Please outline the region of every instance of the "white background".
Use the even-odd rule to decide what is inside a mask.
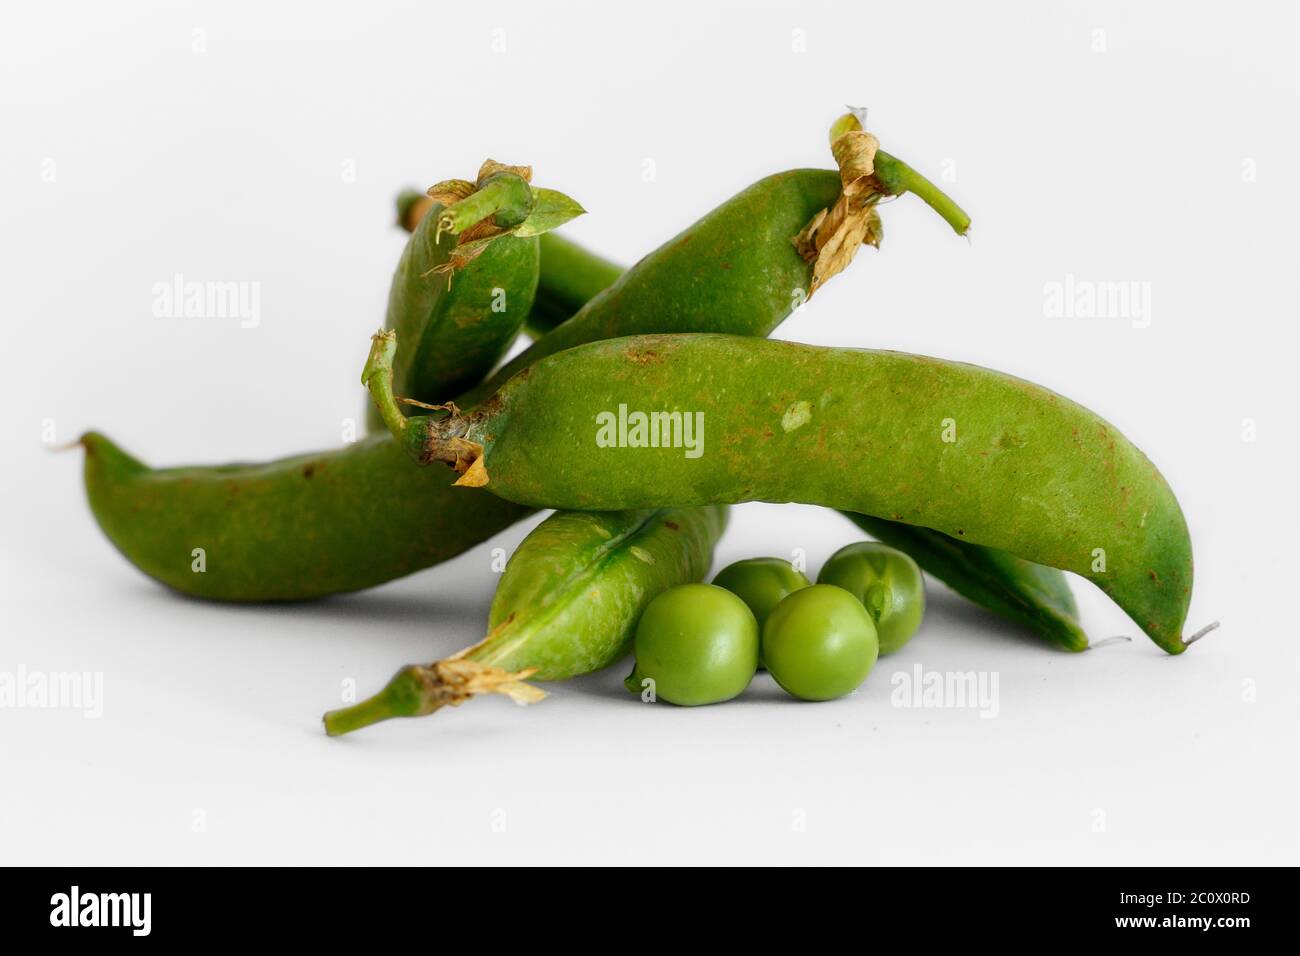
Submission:
[[[547,8],[544,3],[272,5],[25,4],[7,6],[0,27],[0,205],[5,329],[0,670],[101,670],[106,685],[102,719],[64,710],[0,709],[0,861],[13,863],[468,862],[1297,863],[1297,631],[1285,606],[1295,591],[1297,238],[1297,14],[1282,4],[1095,3],[723,5],[695,2]],[[63,442],[97,426],[155,465],[254,459],[333,446],[364,400],[357,377],[404,238],[390,224],[397,189],[473,174],[484,157],[535,166],[535,182],[570,192],[591,211],[565,232],[628,264],[756,178],[791,166],[831,166],[824,131],[845,103],[864,105],[883,146],[943,182],[975,218],[969,243],[908,197],[885,208],[885,248],[864,253],[777,335],[806,342],[909,350],[984,364],[1035,380],[1087,404],[1123,429],[1169,477],[1191,524],[1198,568],[1189,628],[1219,619],[1224,627],[1180,658],[1167,658],[1087,582],[1076,587],[1089,633],[1138,638],[1081,655],[1062,654],[933,586],[924,631],[850,698],[814,706],[791,701],[763,676],[735,703],[697,710],[642,706],[621,692],[623,668],[551,688],[552,698],[528,711],[496,699],[330,741],[318,725],[348,677],[372,692],[402,663],[431,660],[479,637],[493,589],[490,547],[370,592],[297,607],[227,607],[181,599],[139,574],[108,545],[84,505],[78,452],[54,455],[41,442],[47,419]],[[811,571],[857,532],[838,515],[811,507],[738,507],[714,568],[741,557],[806,550]],[[151,286],[174,276],[261,283],[262,323],[152,317]],[[1152,283],[1152,323],[1044,317],[1044,285],[1077,279]],[[891,674],[925,669],[997,673],[1000,713],[891,707]],[[529,527],[521,525],[490,544],[510,549]]]

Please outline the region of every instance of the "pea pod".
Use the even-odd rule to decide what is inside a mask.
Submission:
[[[673,586],[700,580],[709,568],[713,549],[726,525],[726,508],[708,507],[693,509],[654,509],[599,513],[561,512],[546,519],[523,540],[506,566],[491,608],[486,639],[448,658],[426,666],[412,665],[400,670],[381,693],[354,706],[330,712],[323,719],[328,734],[339,735],[388,718],[428,715],[444,706],[455,706],[481,693],[501,693],[523,703],[539,699],[541,691],[521,682],[529,678],[545,681],[566,679],[606,667],[627,654],[640,613],[655,596]]]
[[[446,478],[413,468],[387,434],[376,434],[336,452],[297,456],[265,464],[150,469],[99,433],[83,435],[85,482],[91,508],[108,539],[141,571],[182,593],[217,600],[252,602],[307,599],[377,585],[462,553],[530,513],[529,509],[497,500],[466,502]]]
[[[625,270],[554,232],[539,236],[540,267],[538,283],[532,306],[525,321],[525,329],[535,338],[545,334],[571,317],[596,295],[615,282]],[[411,190],[404,190],[397,199],[398,224],[409,232],[414,230],[435,205],[427,195]],[[424,398],[414,395],[424,401],[436,402],[438,398]]]
[[[441,562],[499,531],[527,511],[505,509],[488,499],[469,501],[449,490],[451,479],[410,468],[386,436],[335,451],[255,465],[151,470],[95,433],[86,436],[86,487],[93,514],[111,541],[140,570],[190,595],[232,601],[308,599],[370,586]],[[818,261],[817,242],[822,233],[808,237],[809,224],[823,225],[840,202],[841,175],[825,170],[796,170],[768,177],[733,197],[640,262],[569,321],[525,352],[528,361],[583,342],[633,331],[694,330],[766,336],[783,320],[811,286]],[[890,173],[895,190],[913,189],[934,206],[933,187],[918,176]],[[191,550],[215,541],[226,560],[209,550],[206,573],[191,572]],[[869,213],[883,192],[859,200]],[[948,211],[949,220],[960,232],[968,221]],[[467,408],[481,389],[457,400]],[[140,509],[148,510],[148,522],[137,521]],[[320,475],[336,475],[334,481],[314,481]],[[802,252],[791,240],[804,238]]]
[[[526,167],[508,167],[489,160],[482,166],[477,182],[452,180],[432,186],[423,202],[408,201],[407,216],[417,207],[433,214],[423,215],[405,246],[390,287],[385,327],[397,330],[406,343],[393,368],[401,394],[425,403],[445,402],[477,383],[495,366],[520,330],[533,303],[538,282],[540,234],[565,220],[553,211],[564,205],[570,218],[582,209],[562,194],[530,188],[531,171]],[[379,423],[370,410],[371,428]]]
[[[516,377],[477,410],[445,418],[400,418],[385,393],[384,356],[394,345],[381,334],[372,349],[368,380],[389,424],[417,460],[454,463],[464,484],[483,485],[502,498],[531,506],[594,510],[751,501],[811,503],[914,524],[1089,578],[1121,606],[1156,643],[1171,654],[1186,649],[1181,635],[1192,587],[1191,548],[1184,519],[1170,488],[1149,460],[1110,425],[1084,408],[1034,384],[973,366],[899,353],[825,348],[720,335],[640,336],[590,344],[544,359]]]

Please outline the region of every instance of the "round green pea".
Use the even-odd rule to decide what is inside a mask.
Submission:
[[[780,686],[795,697],[816,701],[833,699],[852,692],[866,679],[878,656],[879,648],[875,625],[862,603],[846,590],[827,584],[817,584],[791,593],[769,615],[762,634],[762,651],[768,670]]]
[[[653,599],[642,614],[635,636],[636,665],[625,683],[633,693],[643,693],[645,679],[652,680],[655,697],[678,705],[691,706],[715,703],[735,698],[746,688],[757,670],[760,634],[753,613],[740,598],[726,589],[707,584],[688,584],[670,588]]]
[[[734,562],[718,573],[712,583],[733,593],[744,601],[754,615],[760,631],[772,610],[787,596],[794,591],[810,586],[808,578],[785,560],[772,557],[761,557]]]
[[[818,575],[818,583],[835,585],[849,592],[863,604],[875,622],[881,654],[890,654],[903,647],[919,628],[925,608],[925,593],[924,582],[920,569],[909,555],[878,542],[862,541],[843,547],[828,560]]]
[[[812,584],[803,573],[793,568],[789,562],[779,558],[764,557],[738,561],[726,567],[715,576],[713,583],[735,594],[745,602],[755,616],[761,637],[762,629],[769,614],[788,594]],[[765,668],[760,646],[759,669]]]

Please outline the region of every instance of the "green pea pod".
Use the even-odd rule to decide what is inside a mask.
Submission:
[[[943,581],[960,595],[1059,644],[1067,650],[1082,651],[1088,649],[1088,639],[1079,621],[1076,603],[1063,574],[1058,570],[1031,563],[1008,553],[957,539],[932,530],[845,511],[845,516],[878,540],[909,555],[926,571]]]
[[[538,235],[552,227],[546,223],[527,228],[530,216],[543,216],[540,200],[554,193],[530,188],[531,171],[525,167],[508,167],[488,160],[481,168],[477,182],[449,181],[433,186],[424,198],[404,194],[399,201],[399,221],[409,221],[420,215],[402,254],[390,286],[386,327],[397,331],[407,345],[395,361],[396,386],[402,395],[426,403],[446,402],[480,381],[498,362],[520,330],[532,306],[537,287],[540,258]],[[367,412],[372,429],[380,424],[371,407]],[[564,198],[572,215],[582,212],[579,206]]]
[[[88,433],[80,439],[85,451],[85,482],[92,510],[108,538],[141,571],[180,592],[209,599],[247,602],[307,599],[377,585],[462,553],[530,513],[530,509],[496,500],[466,502],[443,476],[431,476],[412,466],[387,434],[377,434],[338,451],[251,465],[150,469],[99,433]]]
[[[325,714],[324,723],[329,735],[339,735],[385,719],[427,715],[445,706],[455,706],[481,693],[500,693],[526,704],[544,695],[523,680],[561,680],[602,669],[627,655],[641,611],[657,595],[675,585],[699,581],[708,570],[714,547],[726,526],[726,508],[708,507],[692,509],[639,510],[601,513],[561,512],[546,519],[523,540],[507,564],[491,608],[487,638],[448,658],[426,666],[412,665],[401,669],[380,694],[358,704]]]
[[[538,283],[532,306],[525,321],[525,329],[533,338],[539,338],[570,318],[597,294],[614,283],[625,272],[621,267],[554,233],[547,233],[539,237],[540,266]],[[409,232],[414,230],[433,207],[433,203],[425,194],[405,189],[397,198],[397,223]]]
[[[134,462],[134,467],[104,467],[93,453],[108,441],[98,434],[87,436],[86,486],[91,508],[102,529],[124,555],[142,571],[190,595],[232,601],[309,599],[370,586],[441,562],[502,529],[510,520],[497,503],[467,500],[449,490],[450,478],[410,468],[387,439],[368,441],[341,450],[257,465],[150,470],[119,451],[113,457]],[[770,176],[731,198],[637,264],[560,328],[542,338],[524,353],[528,362],[576,344],[635,331],[691,331],[760,335],[770,334],[803,298],[822,262],[816,244],[827,236],[807,228],[814,222],[824,225],[845,197],[839,193],[843,175],[823,170],[797,170]],[[219,541],[231,559],[220,563],[209,559],[206,573],[190,573],[190,551],[206,541]],[[903,177],[890,188],[915,191],[934,207],[933,187],[919,177]],[[371,504],[369,495],[379,489],[410,489],[421,477],[431,484],[405,502],[387,491]],[[311,474],[351,475],[353,479],[312,483],[302,472],[306,460],[315,464]],[[865,197],[855,192],[856,209],[869,212],[883,193],[877,190]],[[148,525],[136,524],[133,511],[142,500],[149,504]],[[960,232],[968,221],[949,212],[946,218]],[[456,399],[467,408],[482,389]],[[273,549],[260,547],[267,539],[278,542]],[[879,238],[867,227],[862,239]],[[375,548],[356,544],[373,538]]]
[[[816,347],[720,335],[642,336],[590,344],[548,357],[517,376],[477,410],[444,418],[400,418],[384,390],[383,354],[394,348],[389,336],[377,335],[367,378],[386,420],[417,460],[454,462],[464,484],[483,485],[503,498],[536,507],[598,510],[761,501],[817,504],[926,527],[1089,578],[1118,603],[1157,644],[1171,654],[1185,650],[1182,631],[1192,587],[1191,547],[1184,519],[1170,488],[1151,462],[1112,426],[1082,407],[1034,384],[974,366],[900,353]]]

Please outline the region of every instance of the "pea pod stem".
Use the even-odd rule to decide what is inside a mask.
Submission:
[[[871,157],[859,156],[858,160],[872,166],[871,178],[879,191],[887,195],[897,196],[911,192],[928,205],[946,221],[958,235],[966,235],[971,221],[969,216],[935,184],[905,162],[880,149],[871,137]],[[830,133],[832,149],[840,163],[842,174],[845,167],[844,155],[854,153],[847,145],[854,136],[864,136],[862,121],[865,111],[854,110],[839,117],[832,125]]]
[[[511,172],[498,172],[488,177],[469,195],[443,210],[439,215],[438,234],[445,232],[458,235],[491,217],[495,226],[509,228],[523,222],[532,206],[532,194],[529,184],[523,177]]]
[[[958,235],[967,235],[971,222],[970,217],[945,193],[935,184],[912,167],[882,150],[878,150],[875,157],[875,177],[885,193],[895,196],[911,192],[923,201],[949,224]]]
[[[391,718],[427,716],[446,706],[457,706],[481,694],[498,693],[524,705],[544,699],[545,691],[524,682],[537,671],[534,667],[515,672],[465,659],[471,648],[451,657],[428,665],[409,665],[401,669],[379,693],[356,704],[327,712],[322,719],[328,736],[339,736]]]
[[[408,427],[406,418],[402,413],[393,391],[393,363],[397,350],[397,339],[395,330],[380,330],[373,335],[371,349],[362,373],[361,382],[370,392],[381,415],[383,423],[395,437],[401,439]]]
[[[408,667],[399,672],[381,692],[353,705],[327,712],[322,719],[328,736],[340,736],[391,718],[401,716],[418,716],[420,712],[419,677],[413,673],[416,668]]]

